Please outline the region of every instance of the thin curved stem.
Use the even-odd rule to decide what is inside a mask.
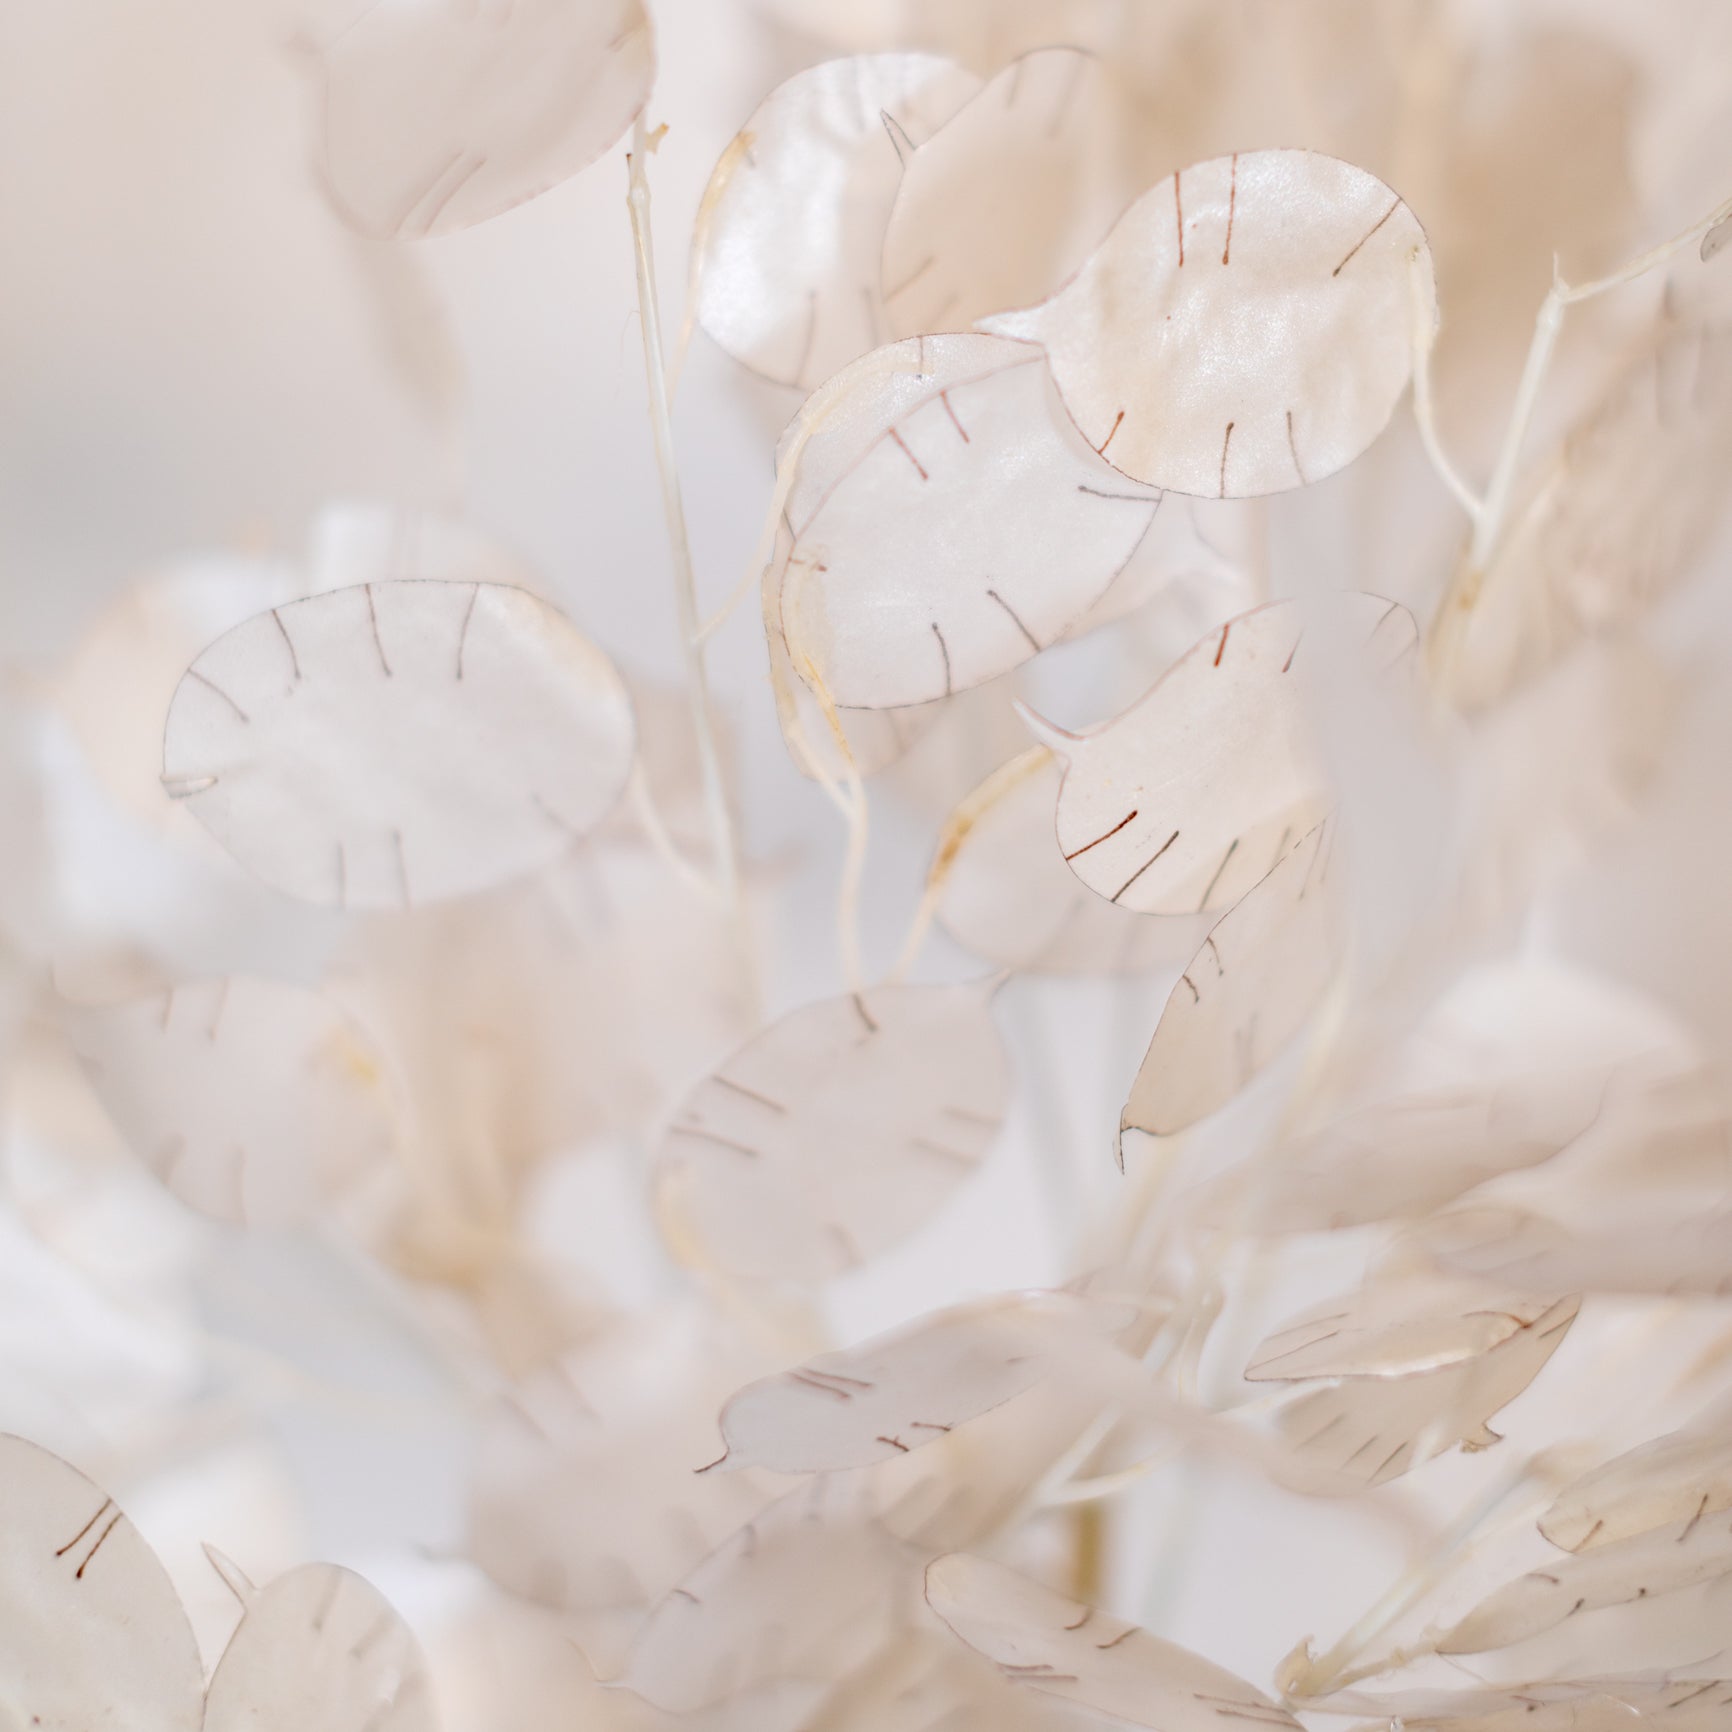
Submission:
[[[1431,357],[1436,335],[1434,323],[1427,315],[1426,299],[1419,291],[1419,265],[1417,255],[1410,260],[1410,287],[1413,316],[1413,368],[1414,414],[1425,452],[1435,471],[1476,527],[1483,512],[1483,503],[1468,485],[1444,449],[1436,422],[1432,392]]]
[[[733,912],[739,945],[749,978],[755,978],[754,955],[745,906],[737,843],[721,765],[714,714],[701,642],[693,565],[675,454],[655,270],[646,161],[652,147],[641,112],[634,126],[632,148],[628,156],[628,194],[651,425],[668,534],[680,640],[712,842],[714,869],[723,899]]]

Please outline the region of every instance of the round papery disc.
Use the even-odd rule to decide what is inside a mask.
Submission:
[[[1303,839],[1215,925],[1169,995],[1121,1115],[1121,1129],[1135,1128],[1153,1135],[1173,1135],[1224,1107],[1288,1044],[1320,1002],[1341,959],[1344,928],[1343,894],[1329,870],[1334,846],[1334,825],[1326,820]]]
[[[249,1598],[241,1621],[211,1679],[202,1732],[432,1732],[437,1725],[424,1658],[404,1621],[381,1595],[361,1577],[335,1565],[319,1563],[292,1570]]]
[[[1108,74],[1099,58],[1076,47],[1040,48],[1012,62],[915,151],[902,175],[883,238],[882,273],[889,327],[898,336],[966,328],[982,317],[1043,300],[1069,278],[1099,243],[1136,189],[1121,184],[1115,104]]]
[[[164,745],[164,783],[242,863],[271,885],[307,901],[349,909],[407,908],[485,888],[550,863],[611,809],[629,777],[634,726],[628,696],[613,666],[557,612],[522,590],[494,585],[404,581],[330,591],[257,615],[210,645],[182,678],[169,713]]]
[[[1358,457],[1385,427],[1411,374],[1416,324],[1429,331],[1437,317],[1430,249],[1416,219],[1397,195],[1368,172],[1311,151],[1267,150],[1214,159],[1184,169],[1142,195],[1079,272],[1044,304],[980,320],[982,329],[1044,345],[1063,399],[1088,444],[1127,475],[1173,491],[1212,497],[1238,497],[1282,491],[1322,479]]]
[[[1182,965],[1194,952],[1208,925],[1206,917],[1160,919],[1112,906],[1083,886],[1067,867],[1054,840],[1052,815],[1060,780],[1059,764],[1045,747],[1036,747],[1003,765],[961,803],[946,829],[957,835],[937,903],[937,919],[949,934],[973,953],[999,966],[1038,973],[1120,975]]]
[[[16,1437],[0,1436],[0,1725],[27,1732],[200,1732],[204,1675],[192,1629],[164,1567],[125,1515],[101,1489],[58,1457]]]
[[[874,1465],[907,1456],[1052,1377],[1105,1387],[1114,1358],[1111,1336],[1136,1318],[1133,1310],[1060,1292],[1011,1293],[934,1312],[893,1333],[813,1359],[792,1370],[747,1386],[727,1400],[718,1421],[728,1453],[714,1469],[761,1467],[780,1473],[820,1473]]]
[[[990,1014],[991,983],[957,986],[890,986],[810,1004],[769,1027],[688,1095],[663,1140],[656,1164],[663,1223],[682,1255],[740,1276],[797,1281],[823,1281],[857,1266],[914,1230],[947,1201],[983,1158],[1003,1120],[1010,1082],[1007,1056]]]
[[[1485,1423],[1532,1383],[1566,1336],[1580,1308],[1579,1296],[1558,1299],[1506,1338],[1476,1357],[1403,1376],[1348,1378],[1337,1384],[1313,1389],[1281,1409],[1276,1422],[1292,1454],[1281,1465],[1277,1477],[1298,1489],[1328,1495],[1347,1495],[1393,1479],[1458,1442],[1481,1449],[1493,1441]]]
[[[1567,1551],[1580,1551],[1688,1519],[1693,1514],[1707,1515],[1732,1508],[1732,1417],[1724,1403],[1686,1430],[1665,1434],[1611,1459],[1563,1490],[1539,1519],[1540,1532],[1553,1544]]]
[[[1035,722],[1035,731],[1067,761],[1055,819],[1060,850],[1081,882],[1111,902],[1146,913],[1192,913],[1231,906],[1265,875],[1328,810],[1334,799],[1315,739],[1313,682],[1376,674],[1403,661],[1417,642],[1414,621],[1400,605],[1356,591],[1271,604],[1231,620],[1191,649],[1130,709],[1079,738]]]
[[[1139,1627],[1064,1596],[1001,1565],[961,1552],[932,1561],[925,1577],[927,1605],[960,1640],[1025,1687],[1121,1725],[1156,1729],[1160,1732],[1214,1732],[1225,1725],[1299,1729],[1299,1722],[1261,1693],[1218,1666]]]
[[[416,238],[463,229],[519,205],[584,169],[617,141],[648,98],[655,67],[653,35],[641,0],[387,0],[357,5],[354,19],[315,52],[322,81],[321,162],[324,183],[342,215],[361,229],[386,237]]]
[[[838,468],[833,447],[813,452],[788,505],[795,539],[782,589],[782,630],[798,672],[809,657],[838,705],[888,709],[943,698],[1014,669],[1052,643],[1106,591],[1137,547],[1155,514],[1158,498],[1118,477],[1076,438],[1037,353],[1009,344],[982,352],[978,338],[897,345],[919,367],[924,348],[937,368],[962,358],[952,383],[934,373],[928,382],[861,364],[860,399],[845,437],[851,464]],[[821,495],[814,483],[820,466],[836,477]]]
[[[68,1017],[70,1037],[99,1097],[135,1153],[184,1203],[219,1220],[263,1227],[319,1221],[348,1195],[387,1173],[395,1152],[394,1111],[380,1056],[369,1039],[322,994],[289,984],[242,976],[182,985],[150,1000],[74,1011]]]
[[[774,381],[811,389],[879,342],[884,328],[878,283],[883,233],[903,170],[903,159],[979,88],[981,80],[940,55],[894,53],[851,57],[807,68],[782,84],[759,106],[716,166],[699,217],[698,324],[732,356]]]
[[[647,1609],[771,1499],[772,1491],[754,1475],[699,1474],[715,1454],[715,1411],[741,1380],[761,1374],[764,1362],[690,1304],[627,1320],[556,1359],[487,1407],[478,1428],[469,1502],[469,1552],[479,1567],[510,1592],[565,1613]]]

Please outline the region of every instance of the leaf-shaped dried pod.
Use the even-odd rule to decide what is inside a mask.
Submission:
[[[863,1263],[922,1224],[976,1168],[1003,1122],[1010,1082],[1007,1055],[990,1015],[991,981],[954,986],[888,986],[806,1005],[763,1031],[686,1097],[660,1147],[655,1180],[663,1221],[678,1253],[738,1276],[808,1282],[829,1279]]]
[[[475,891],[549,863],[609,811],[626,784],[632,760],[633,725],[629,699],[611,663],[558,613],[524,591],[503,586],[415,581],[363,585],[303,599],[256,616],[212,643],[184,675],[169,712],[164,743],[164,783],[243,864],[267,882],[303,900],[344,908],[405,908]]]
[[[1115,1368],[1114,1334],[1133,1319],[1126,1307],[1057,1291],[1005,1295],[936,1312],[890,1334],[812,1360],[735,1393],[723,1408],[718,1422],[727,1451],[712,1467],[725,1470],[759,1467],[782,1473],[817,1473],[873,1465],[912,1453],[1050,1378],[1105,1382]]]
[[[897,335],[963,329],[985,316],[1043,301],[1087,259],[1135,191],[1122,178],[1116,93],[1107,68],[1095,55],[1071,46],[1037,49],[1011,62],[914,152],[901,178],[883,235],[882,290],[891,328]]]
[[[1553,662],[1582,638],[1624,627],[1686,575],[1723,510],[1723,477],[1732,458],[1732,331],[1704,323],[1663,329],[1566,438],[1559,453],[1530,481],[1525,501],[1481,578],[1459,598],[1466,614],[1440,622],[1456,638],[1445,668],[1451,694],[1464,705],[1488,705]]]
[[[1582,1199],[1558,1215],[1501,1203],[1468,1204],[1436,1217],[1422,1231],[1423,1244],[1442,1267],[1487,1279],[1544,1289],[1565,1284],[1596,1292],[1706,1297],[1732,1297],[1732,1209],[1725,1206],[1723,1192],[1705,1194],[1693,1188],[1657,1187],[1654,1192],[1607,1187],[1594,1200],[1595,1222],[1584,1227]]]
[[[154,825],[184,827],[200,851],[208,851],[208,838],[162,795],[161,724],[188,663],[215,638],[266,609],[291,601],[302,592],[300,575],[288,560],[213,555],[177,561],[126,586],[102,609],[69,656],[57,680],[56,702],[103,787],[133,814]]]
[[[1342,1713],[1371,1713],[1378,1718],[1357,1728],[1355,1732],[1382,1732],[1393,1723],[1407,1732],[1638,1732],[1645,1727],[1664,1727],[1670,1732],[1717,1732],[1732,1704],[1732,1682],[1708,1679],[1669,1679],[1638,1676],[1541,1682],[1470,1690],[1410,1692],[1378,1697],[1354,1695],[1340,1698]]]
[[[885,324],[879,292],[879,265],[884,233],[906,158],[980,88],[980,79],[941,55],[887,52],[839,59],[806,68],[777,87],[754,112],[718,162],[704,196],[693,240],[697,323],[730,355],[773,381],[810,390],[878,343]]]
[[[746,1353],[694,1309],[682,1308],[635,1319],[565,1354],[489,1407],[480,1429],[469,1506],[469,1549],[478,1565],[510,1592],[566,1613],[644,1609],[655,1603],[766,1502],[768,1493],[754,1476],[696,1475],[713,1450],[714,1408],[741,1379],[761,1370],[762,1359]]]
[[[163,1732],[199,1732],[203,1708],[203,1672],[194,1634],[173,1585],[159,1560],[112,1498],[62,1459],[18,1437],[0,1435],[0,1667],[0,1703],[10,1725],[73,1732],[100,1725]]]
[[[1343,938],[1343,899],[1329,870],[1335,825],[1326,820],[1281,857],[1279,864],[1214,926],[1169,996],[1121,1115],[1121,1131],[1133,1128],[1157,1135],[1172,1135],[1227,1105],[1293,1037],[1318,1005],[1340,961]]]
[[[243,1615],[210,1681],[202,1732],[350,1732],[362,1726],[377,1732],[435,1732],[437,1719],[424,1656],[403,1619],[375,1588],[352,1571],[321,1562],[295,1569],[256,1590],[229,1565],[218,1566],[242,1599]]]
[[[1060,848],[1076,876],[1107,900],[1140,912],[1185,914],[1232,906],[1326,815],[1334,800],[1315,736],[1313,679],[1371,677],[1410,662],[1417,635],[1413,618],[1402,606],[1358,591],[1265,605],[1228,622],[1188,651],[1136,704],[1103,725],[1077,737],[1030,717],[1036,732],[1066,761],[1055,821]]]
[[[383,1204],[396,1159],[396,1104],[374,1043],[323,994],[290,984],[242,976],[182,984],[148,1000],[69,1011],[68,1034],[99,1098],[139,1158],[182,1202],[216,1219],[261,1227],[328,1221],[368,1192]]]
[[[1569,1555],[1498,1588],[1439,1638],[1436,1651],[1447,1655],[1477,1653],[1508,1647],[1553,1629],[1581,1613],[1675,1592],[1732,1574],[1732,1524],[1724,1508],[1710,1515],[1696,1516]]]
[[[1649,1441],[1602,1464],[1560,1493],[1539,1520],[1539,1529],[1548,1540],[1566,1551],[1577,1552],[1631,1537],[1638,1533],[1732,1509],[1732,1424],[1723,1407],[1694,1426]]]
[[[1356,1294],[1324,1302],[1293,1323],[1266,1338],[1253,1353],[1244,1374],[1251,1381],[1367,1377],[1401,1377],[1451,1366],[1479,1357],[1533,1324],[1552,1308],[1552,1301],[1521,1293],[1499,1293],[1476,1284],[1422,1274],[1372,1275]]]
[[[690,1714],[776,1683],[807,1686],[814,1699],[874,1652],[889,1633],[901,1605],[908,1566],[901,1548],[874,1519],[858,1482],[818,1479],[782,1498],[724,1542],[661,1600],[637,1631],[620,1683],[665,1711]]]
[[[581,171],[615,144],[647,101],[655,71],[654,40],[642,0],[601,0],[578,6],[567,0],[517,0],[497,6],[472,6],[464,0],[399,0],[360,7],[350,22],[313,50],[320,81],[320,166],[329,197],[347,220],[368,233],[414,239],[457,231],[507,211]]]
[[[1003,967],[1052,974],[1128,974],[1178,965],[1193,953],[1205,922],[1203,917],[1159,919],[1111,906],[1080,884],[1065,863],[1053,836],[1052,815],[1061,777],[1057,761],[1047,748],[1038,746],[1003,765],[961,802],[948,820],[932,875],[943,875],[936,916],[952,937],[982,958]]]
[[[1263,1232],[1315,1231],[1425,1213],[1494,1177],[1544,1162],[1591,1130],[1614,1129],[1628,1109],[1640,1114],[1642,1077],[1667,1072],[1679,1058],[1669,1031],[1646,1004],[1612,984],[1541,960],[1480,966],[1462,975],[1413,1028],[1393,1043],[1379,1039],[1354,1066],[1359,1082],[1322,1123],[1284,1146],[1257,1176],[1235,1174],[1222,1193],[1250,1184],[1248,1225]]]
[[[1694,1068],[1663,1071],[1610,1098],[1602,1124],[1564,1155],[1534,1172],[1510,1174],[1413,1230],[1414,1245],[1445,1269],[1487,1280],[1537,1289],[1715,1296],[1732,1294],[1732,1210],[1725,1201],[1732,1183],[1732,1109],[1716,1071],[1698,1063]]]
[[[862,359],[847,382],[838,381],[828,426],[805,440],[786,513],[794,537],[779,606],[783,635],[798,672],[811,660],[836,704],[869,709],[910,706],[951,695],[1015,668],[1054,642],[1111,586],[1154,518],[1158,496],[1116,474],[1083,444],[1058,401],[1038,353],[1001,340],[966,334],[910,340]]]
[[[1121,1724],[1170,1732],[1214,1732],[1233,1723],[1298,1730],[1300,1722],[1253,1687],[1198,1655],[1047,1588],[1007,1568],[964,1553],[954,1553],[932,1562],[926,1573],[927,1603],[960,1640],[989,1660],[1012,1682]]]
[[[1348,1494],[1385,1483],[1459,1442],[1466,1449],[1481,1449],[1499,1440],[1485,1422],[1520,1394],[1535,1378],[1561,1342],[1580,1308],[1578,1296],[1557,1301],[1530,1323],[1476,1357],[1406,1376],[1353,1378],[1306,1394],[1280,1410],[1279,1428],[1293,1454],[1280,1476],[1299,1489],[1326,1495]]]
[[[1211,497],[1240,497],[1281,491],[1319,481],[1357,458],[1383,430],[1411,376],[1416,318],[1435,323],[1436,301],[1430,252],[1419,223],[1397,194],[1366,171],[1313,151],[1263,150],[1198,163],[1145,192],[1071,281],[1042,305],[981,320],[981,328],[1043,345],[1065,402],[1088,444],[1127,475],[1173,491]]]

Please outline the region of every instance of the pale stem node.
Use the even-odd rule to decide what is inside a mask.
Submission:
[[[633,236],[637,287],[651,424],[668,534],[679,631],[713,845],[714,868],[722,897],[734,912],[738,941],[749,978],[755,975],[736,841],[724,783],[701,640],[693,567],[675,455],[655,272],[646,161],[652,146],[641,111],[635,122],[628,160],[628,205]]]
[[[1470,521],[1477,526],[1483,511],[1483,503],[1469,486],[1443,448],[1436,422],[1432,392],[1431,359],[1437,332],[1421,289],[1420,259],[1416,251],[1409,260],[1410,297],[1413,314],[1413,409],[1424,450],[1436,473],[1464,510]]]

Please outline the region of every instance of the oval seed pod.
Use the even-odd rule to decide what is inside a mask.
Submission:
[[[304,900],[348,909],[412,907],[485,888],[552,862],[611,809],[625,785],[632,761],[633,725],[629,700],[613,666],[558,613],[524,591],[496,585],[403,581],[331,591],[258,614],[213,643],[184,675],[169,712],[164,744],[164,783],[246,867],[270,884]]]
[[[620,1683],[669,1713],[692,1713],[778,1683],[809,1692],[814,1704],[842,1677],[871,1656],[890,1632],[907,1566],[902,1550],[876,1520],[859,1483],[820,1478],[787,1495],[726,1540],[655,1607],[637,1631]]]
[[[955,1552],[929,1564],[926,1574],[926,1602],[961,1641],[994,1664],[1013,1683],[1121,1724],[1170,1732],[1216,1732],[1233,1723],[1298,1730],[1300,1723],[1270,1699],[1218,1666],[1145,1630],[1070,1599],[1000,1565]]]
[[[1047,748],[1038,746],[1007,762],[962,800],[947,822],[931,874],[943,874],[936,917],[950,935],[981,958],[1005,968],[1052,974],[1130,974],[1180,964],[1192,954],[1207,924],[1206,917],[1159,919],[1112,906],[1082,886],[1067,867],[1053,838],[1052,813],[1061,778],[1057,761]]]
[[[89,1727],[148,1728],[150,1732],[199,1732],[203,1707],[203,1671],[194,1634],[173,1585],[159,1560],[113,1499],[68,1463],[19,1437],[0,1435],[0,1707],[10,1725],[50,1732],[82,1732]]]
[[[1116,95],[1106,67],[1095,55],[1072,46],[1035,49],[1010,63],[913,153],[901,177],[882,235],[882,281],[890,327],[896,335],[963,329],[986,315],[1041,302],[1085,262],[1135,191],[1122,177]]]
[[[515,0],[503,5],[470,5],[464,0],[397,0],[360,7],[352,21],[313,51],[321,86],[320,166],[327,192],[344,218],[367,233],[415,239],[462,230],[521,204],[580,172],[617,142],[648,99],[655,69],[654,37],[641,0]]]
[[[1312,151],[1263,150],[1198,163],[1149,190],[1134,204],[1076,276],[1042,305],[981,320],[981,328],[1044,346],[1062,397],[1088,444],[1129,476],[1174,491],[1212,497],[1240,497],[1282,491],[1320,480],[1358,457],[1384,429],[1411,375],[1416,321],[1437,322],[1430,249],[1415,217],[1398,196],[1368,172]]]
[[[1470,1202],[1436,1217],[1419,1230],[1418,1240],[1441,1267],[1464,1274],[1538,1289],[1565,1284],[1596,1292],[1705,1297],[1732,1297],[1732,1210],[1724,1206],[1724,1192],[1682,1188],[1606,1187],[1594,1202],[1598,1219],[1588,1225],[1580,1198],[1555,1215],[1509,1204]]]
[[[1665,1727],[1670,1732],[1718,1732],[1732,1703],[1732,1683],[1722,1680],[1678,1679],[1638,1676],[1543,1682],[1457,1691],[1411,1691],[1377,1697],[1344,1692],[1328,1700],[1340,1703],[1341,1711],[1374,1716],[1365,1732],[1389,1722],[1408,1732],[1638,1732],[1645,1727]]]
[[[841,780],[848,770],[830,718],[807,681],[795,670],[782,629],[781,602],[793,540],[784,524],[777,536],[775,554],[760,587],[766,644],[779,726],[793,766],[810,779],[822,771]],[[899,761],[926,736],[951,705],[942,697],[928,704],[879,710],[837,708],[834,723],[842,732],[854,773],[864,779],[876,775]]]
[[[228,977],[179,985],[150,1000],[68,1013],[68,1034],[99,1098],[136,1154],[183,1203],[218,1220],[260,1226],[287,1226],[327,1220],[360,1191],[388,1184],[396,1157],[396,1105],[373,1042],[322,994],[283,982]]]
[[[1732,1186],[1732,1110],[1717,1072],[1687,1045],[1646,1077],[1638,1070],[1627,1086],[1610,1091],[1603,1119],[1570,1150],[1546,1166],[1493,1181],[1461,1204],[1416,1226],[1411,1235],[1414,1245],[1441,1267],[1464,1275],[1539,1290],[1551,1286],[1612,1293],[1722,1295],[1732,1293],[1732,1210],[1725,1201]]]
[[[1015,668],[1055,641],[1106,592],[1153,520],[1158,498],[1110,471],[1075,435],[1038,355],[1018,345],[977,337],[917,339],[865,359],[829,440],[808,439],[787,509],[794,540],[780,599],[783,635],[798,672],[811,661],[837,705],[873,709],[914,705],[954,694]]]
[[[856,1267],[921,1225],[976,1168],[1003,1122],[1010,1082],[1008,1060],[989,1008],[996,981],[955,986],[888,986],[810,1004],[771,1025],[689,1093],[662,1141],[655,1168],[663,1224],[679,1254],[737,1276],[819,1282]]]
[[[1334,800],[1314,735],[1311,680],[1371,677],[1411,662],[1417,627],[1404,607],[1361,592],[1337,593],[1267,605],[1229,621],[1182,656],[1136,704],[1086,735],[1071,735],[1025,713],[1035,733],[1066,761],[1055,821],[1060,850],[1082,883],[1110,901],[1139,912],[1179,914],[1231,907],[1325,816]]]
[[[1708,1516],[1696,1516],[1568,1556],[1498,1588],[1441,1637],[1436,1652],[1447,1655],[1477,1653],[1504,1648],[1547,1632],[1580,1613],[1679,1591],[1732,1574],[1732,1523],[1723,1509]]]
[[[311,519],[306,537],[305,593],[315,594],[365,583],[420,579],[447,582],[498,584],[543,593],[547,582],[517,552],[462,519],[401,507],[359,500],[341,500],[327,504]]]
[[[1552,1543],[1572,1553],[1607,1544],[1647,1531],[1732,1509],[1732,1429],[1724,1407],[1695,1426],[1649,1441],[1610,1460],[1566,1488],[1539,1519],[1540,1532]]]
[[[721,158],[706,188],[693,239],[697,324],[734,358],[777,383],[812,389],[881,341],[885,331],[878,272],[884,232],[907,157],[980,88],[980,79],[939,54],[887,53],[838,59],[806,68],[777,87],[758,107]]]
[[[1561,1343],[1580,1307],[1579,1296],[1556,1301],[1531,1322],[1475,1357],[1405,1376],[1357,1377],[1306,1394],[1281,1409],[1277,1425],[1293,1454],[1279,1476],[1300,1490],[1325,1495],[1349,1495],[1389,1481],[1458,1443],[1467,1450],[1483,1449],[1500,1440],[1485,1422],[1529,1386]]]
[[[1216,924],[1170,994],[1121,1115],[1121,1132],[1132,1127],[1155,1135],[1172,1135],[1225,1106],[1296,1035],[1325,993],[1341,957],[1343,918],[1341,894],[1329,877],[1334,825],[1325,821],[1282,857],[1280,863]]]
[[[1553,1304],[1531,1294],[1495,1292],[1472,1283],[1450,1281],[1423,1274],[1377,1274],[1368,1279],[1355,1295],[1322,1303],[1300,1319],[1266,1338],[1253,1354],[1243,1375],[1250,1381],[1356,1377],[1401,1377],[1458,1364],[1482,1355],[1535,1323]]]
[[[640,1612],[659,1601],[715,1547],[760,1510],[771,1494],[757,1477],[696,1474],[713,1452],[713,1414],[727,1392],[762,1369],[763,1358],[746,1352],[693,1306],[631,1319],[566,1353],[488,1407],[480,1427],[469,1499],[469,1550],[478,1566],[509,1592],[569,1614],[620,1609]]]
[[[355,1732],[434,1732],[437,1720],[424,1657],[408,1627],[391,1605],[363,1578],[336,1565],[320,1563],[294,1569],[262,1589],[252,1590],[230,1567],[219,1570],[243,1598],[243,1617],[211,1678],[202,1732]]]
[[[1013,1294],[935,1312],[902,1329],[838,1352],[829,1353],[739,1391],[724,1405],[718,1422],[727,1451],[712,1467],[728,1471],[755,1466],[783,1473],[818,1473],[872,1465],[910,1454],[1050,1378],[1104,1382],[1112,1370],[1112,1335],[1134,1318],[1127,1308],[1054,1292]]]
[[[1356,1065],[1355,1084],[1330,1116],[1283,1147],[1250,1185],[1248,1226],[1260,1232],[1316,1231],[1426,1213],[1494,1177],[1547,1161],[1582,1137],[1625,1133],[1632,1123],[1649,1121],[1645,1080],[1665,1077],[1690,1062],[1665,1019],[1635,994],[1581,972],[1534,960],[1477,967],[1461,975],[1415,1026],[1370,1047]],[[1239,1206],[1227,1193],[1241,1188],[1236,1174],[1222,1189],[1221,1217]]]

